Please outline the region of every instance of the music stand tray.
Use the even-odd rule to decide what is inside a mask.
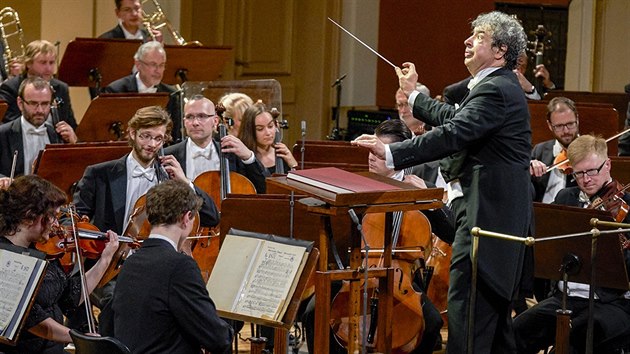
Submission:
[[[159,106],[166,108],[169,98],[169,93],[114,93],[110,94],[102,94],[92,100],[80,124],[77,129],[76,133],[80,140],[84,142],[113,141],[122,139],[126,134],[127,123],[139,108],[150,106]]]
[[[611,215],[605,211],[539,203],[534,203],[534,209],[536,224],[536,242],[534,246],[535,262],[535,276],[542,278],[556,280],[562,280],[562,272],[559,270],[565,255],[570,253],[578,256],[582,264],[578,273],[570,277],[570,281],[580,283],[589,284],[591,275],[591,235],[545,241],[537,241],[541,238],[564,234],[582,233],[591,230],[590,219],[595,218],[605,221],[612,221]],[[617,234],[602,234],[598,239],[595,264],[596,278],[596,286],[628,290],[629,286],[625,261]]]

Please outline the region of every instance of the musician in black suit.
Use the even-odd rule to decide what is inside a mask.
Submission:
[[[264,167],[256,158],[254,152],[249,149],[236,137],[232,135],[227,136],[219,142],[213,138],[217,122],[217,117],[214,103],[200,94],[189,98],[184,108],[184,125],[188,138],[183,141],[165,149],[165,154],[175,156],[188,177],[193,181],[202,173],[208,171],[218,171],[220,166],[219,149],[223,149],[228,159],[230,171],[236,172],[245,176],[252,182],[258,193],[264,193],[266,189]]]
[[[20,86],[17,104],[22,113],[20,118],[4,124],[0,125],[0,188],[8,185],[13,164],[14,152],[18,152],[15,166],[14,175],[17,176],[31,173],[33,163],[39,152],[49,143],[76,142],[77,138],[69,124],[59,124],[56,129],[46,122],[50,109],[53,96],[49,83],[38,77],[32,77],[24,80]]]
[[[118,25],[112,29],[100,35],[99,38],[112,39],[133,39],[142,40],[144,43],[152,39],[152,38],[148,30],[142,28],[143,12],[141,2],[140,0],[114,0],[115,4],[115,13],[118,19]],[[153,35],[157,41],[162,42],[162,33],[158,30],[152,30]]]
[[[448,310],[449,315],[448,352],[463,353],[468,349],[468,336],[472,336],[474,353],[506,353],[515,352],[514,336],[511,330],[511,303],[520,281],[525,247],[517,243],[483,237],[479,242],[478,275],[472,319],[468,315],[472,289],[471,228],[475,226],[488,230],[522,236],[527,235],[531,217],[531,200],[529,168],[531,148],[530,117],[525,97],[513,70],[516,66],[518,57],[526,46],[526,37],[522,27],[516,19],[497,11],[480,15],[472,23],[473,33],[464,43],[466,47],[464,62],[473,77],[468,94],[457,108],[414,92],[417,74],[413,63],[403,63],[403,69],[396,68],[401,88],[409,98],[415,117],[421,117],[434,128],[425,134],[403,142],[386,145],[373,136],[364,135],[354,140],[355,144],[369,148],[374,155],[385,160],[390,168],[400,169],[451,155],[442,172],[446,180],[459,185],[462,197],[454,199],[451,204],[457,224],[451,264]],[[469,333],[469,321],[472,321],[473,333]]]
[[[607,155],[606,140],[588,135],[577,137],[568,147],[568,157],[573,168],[573,175],[577,182],[577,186],[565,188],[557,194],[554,203],[582,208],[590,206],[597,197],[603,197],[611,191],[616,192],[618,183],[611,178],[611,162]],[[594,353],[611,353],[625,344],[630,336],[630,292],[616,289],[595,288],[594,317]],[[515,318],[514,328],[520,353],[536,353],[554,343],[556,331],[556,310],[561,308],[562,299],[561,292],[563,284],[559,282],[554,295],[544,300]],[[585,353],[585,348],[588,307],[589,285],[568,282],[567,309],[572,311],[571,317],[570,344],[574,353]],[[630,264],[630,252],[626,247],[623,251],[626,259],[626,265]],[[630,203],[630,194],[624,192],[622,198],[626,203]],[[630,216],[626,215],[624,222],[630,222]]]
[[[61,81],[52,77],[55,71],[56,59],[57,54],[55,46],[50,42],[43,40],[37,40],[28,44],[25,48],[24,60],[26,69],[23,75],[13,77],[4,82],[0,86],[0,99],[6,101],[9,106],[2,121],[8,122],[19,118],[21,114],[17,99],[19,94],[19,88],[22,82],[28,77],[40,77],[49,82],[54,92],[54,97],[57,104],[57,108],[60,121],[59,124],[63,125],[67,124],[74,130],[77,126],[70,100],[68,85]]]
[[[181,120],[181,112],[179,96],[174,87],[161,82],[164,72],[166,64],[166,53],[161,43],[155,41],[151,41],[141,45],[134,56],[137,73],[126,76],[111,83],[102,90],[106,93],[122,93],[131,92],[146,93],[165,92],[170,94],[169,100],[166,109],[171,116],[173,124],[172,136],[174,144],[181,141],[182,136],[181,129],[182,125]]]
[[[146,210],[151,227],[151,233],[136,253],[127,259],[119,274],[112,304],[114,331],[113,335],[124,343],[135,353],[200,353],[201,347],[215,354],[231,353],[231,342],[233,335],[231,327],[217,315],[215,306],[207,291],[198,266],[190,256],[180,253],[179,248],[193,228],[193,214],[200,208],[202,201],[187,184],[180,181],[170,180],[151,188],[147,194]]]
[[[530,168],[530,172],[535,191],[534,201],[546,203],[551,203],[559,191],[566,187],[575,186],[576,182],[572,175],[564,173],[569,164],[563,165],[551,171],[547,172],[547,168],[555,164],[561,162],[555,160],[566,160],[566,150],[570,143],[578,137],[579,133],[579,120],[577,110],[573,101],[564,97],[555,97],[549,103],[547,107],[547,122],[549,129],[555,138],[539,143],[534,146],[531,157]]]

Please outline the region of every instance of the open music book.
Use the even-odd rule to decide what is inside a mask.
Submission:
[[[12,345],[16,343],[22,326],[32,305],[39,286],[44,277],[47,264],[45,260],[32,256],[30,250],[15,246],[2,244],[0,250],[0,342]]]
[[[291,239],[284,237],[247,232],[232,229],[227,234],[222,244],[217,260],[207,284],[207,289],[220,315],[228,317],[230,313],[252,318],[257,318],[273,322],[281,322],[297,285],[306,262],[313,243],[307,241]]]

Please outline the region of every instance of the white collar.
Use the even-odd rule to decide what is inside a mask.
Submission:
[[[46,131],[46,125],[44,122],[41,126],[37,127],[36,128],[33,124],[26,120],[23,114],[20,118],[20,122],[21,126],[23,132],[27,132],[30,129],[37,131],[42,131],[42,130]]]
[[[118,23],[122,30],[126,39],[138,39],[142,40],[144,39],[143,36],[142,31],[140,28],[135,32],[137,33],[133,34],[128,31],[127,31],[122,22],[122,20],[118,19]]]
[[[149,236],[149,238],[158,239],[166,241],[176,250],[174,251],[178,251],[176,243],[172,240],[166,236],[158,234],[154,234],[152,232]]]
[[[478,72],[476,76],[473,76],[473,77],[469,82],[467,86],[469,90],[471,90],[482,80],[490,74],[495,71],[501,68],[499,67],[490,67],[488,68],[482,69],[482,70]]]
[[[157,85],[155,86],[150,87],[146,86],[139,76],[139,73],[136,73],[135,76],[139,93],[153,93],[157,92]]]

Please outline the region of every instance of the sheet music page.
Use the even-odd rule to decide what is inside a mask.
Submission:
[[[240,295],[235,311],[237,313],[260,318],[279,321],[279,311],[284,307],[284,303],[288,300],[289,293],[298,272],[303,265],[306,252],[304,247],[290,245],[273,242],[265,241],[256,260],[252,266],[252,271],[244,290]]]
[[[23,255],[5,250],[0,250],[0,331],[2,335],[10,337],[13,333],[5,333],[9,331],[13,332],[16,313],[21,316],[27,308],[28,302],[24,298],[25,292],[30,296],[34,290],[33,281],[34,272],[41,274],[44,268],[36,264],[44,262],[33,257]]]
[[[225,311],[233,311],[239,294],[245,284],[245,280],[250,270],[256,254],[263,241],[255,238],[237,236],[227,234],[221,247],[218,257],[207,284],[207,290],[217,309]]]

